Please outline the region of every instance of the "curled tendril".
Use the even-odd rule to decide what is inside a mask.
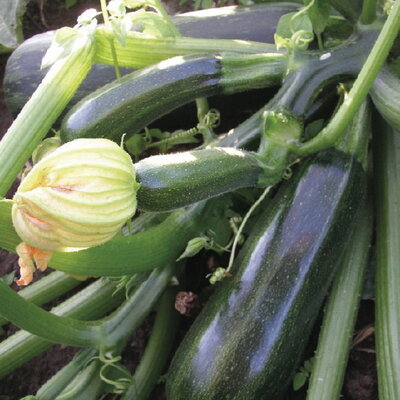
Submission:
[[[287,167],[283,173],[283,174],[282,178],[286,180],[290,179],[292,176],[293,172],[291,167]]]
[[[210,109],[203,118],[201,122],[201,124],[208,128],[215,128],[219,126],[220,122],[220,112],[216,109]]]
[[[312,32],[303,30],[299,30],[293,34],[291,40],[292,44],[292,48],[300,50],[305,50],[308,48],[308,44],[312,41],[314,36]]]
[[[100,369],[99,374],[100,379],[107,384],[113,387],[112,392],[116,394],[121,394],[125,393],[129,386],[133,383],[134,379],[127,371],[119,362],[121,360],[121,356],[114,356],[110,353],[101,353],[97,356],[95,356],[88,360],[87,365],[91,362],[95,360],[99,360],[103,364]],[[111,379],[107,377],[106,370],[109,368],[113,368],[121,373],[126,376],[116,379]]]

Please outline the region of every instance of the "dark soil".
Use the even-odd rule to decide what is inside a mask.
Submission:
[[[343,398],[347,400],[378,400],[376,377],[373,328],[374,316],[374,300],[362,300],[357,325],[357,333],[363,332],[362,339],[353,347],[351,352],[343,390]],[[52,376],[73,357],[78,349],[68,346],[58,345],[53,347],[7,376],[0,381],[0,399],[13,400],[36,392],[38,388]],[[77,16],[84,10],[91,7],[98,7],[98,1],[92,0],[80,0],[72,9],[66,10],[62,0],[42,1],[38,0],[30,3],[24,21],[25,37],[27,38],[37,33],[63,26],[73,26]],[[226,99],[216,98],[212,100],[212,105],[223,110],[223,124],[221,128],[222,133],[248,116],[264,103],[266,93],[261,91],[249,96],[242,104],[246,104],[246,108],[241,115],[236,114],[235,107],[226,107]],[[145,348],[152,325],[153,318],[150,316],[132,338],[123,354],[123,363],[133,372]],[[190,284],[187,292],[181,294],[177,300],[177,304],[183,314],[187,315],[179,336],[182,337],[201,307],[201,303],[197,297],[199,288],[197,284]],[[0,249],[0,276],[4,275],[17,270],[16,256]],[[12,120],[3,102],[2,89],[0,85],[0,137],[5,133]],[[161,383],[153,393],[149,400],[161,400],[166,398]],[[179,9],[179,0],[167,1],[167,9],[172,13]],[[0,81],[2,81],[7,55],[1,55],[0,60]],[[0,340],[15,332],[16,328],[10,325],[5,327],[4,333],[0,336]],[[201,257],[200,262],[202,269],[207,269],[207,264],[214,260],[211,254],[207,258]],[[290,393],[289,399],[304,399],[305,388],[296,393]],[[236,95],[229,98],[233,103],[239,99]],[[189,9],[192,5],[188,1],[184,7]],[[168,126],[169,122],[167,118],[165,122]],[[19,289],[13,284],[14,289]]]

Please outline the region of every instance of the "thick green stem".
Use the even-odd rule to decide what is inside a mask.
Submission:
[[[79,38],[79,42],[70,55],[53,64],[47,74],[30,99],[25,105],[3,138],[0,143],[0,197],[4,197],[12,184],[37,145],[41,142],[72,97],[92,66],[94,54],[94,44],[91,36],[83,35]]]
[[[203,231],[209,216],[213,209],[212,204],[206,206],[204,203],[198,203],[191,207],[175,211],[161,223],[152,228],[134,235],[125,237],[120,236],[115,238],[103,245],[76,252],[63,253],[59,252],[54,253],[49,266],[67,273],[89,276],[119,276],[128,275],[160,267],[171,261],[175,260],[183,251],[188,241]],[[13,228],[11,220],[10,204],[0,202],[0,221],[2,229],[0,229],[0,247],[15,253],[15,248],[21,241]],[[154,251],[154,246],[157,246],[157,251]],[[0,316],[2,307],[0,302]]]
[[[314,138],[304,143],[293,147],[293,152],[298,155],[306,155],[323,149],[331,146],[340,138],[356,112],[367,95],[386,58],[397,35],[400,25],[400,0],[396,0],[391,12],[380,33],[368,57],[352,87],[339,109],[327,126]]]
[[[115,285],[107,279],[99,279],[72,297],[53,309],[52,312],[60,316],[66,316],[83,320],[88,320],[98,318],[115,308],[123,299],[123,293],[119,292],[114,295]],[[26,331],[19,331],[0,343],[0,378],[51,347],[53,343],[32,334]]]
[[[328,399],[332,400],[339,399],[343,382],[347,361],[352,339],[352,335],[356,319],[359,302],[363,285],[364,274],[369,258],[369,249],[372,232],[372,206],[371,201],[364,209],[360,216],[357,228],[353,233],[347,249],[344,255],[341,269],[333,284],[326,307],[322,326],[317,347],[315,361],[312,371],[306,400],[315,400]]]
[[[111,55],[112,56],[115,73],[117,79],[121,78],[121,74],[119,69],[118,60],[114,44],[114,37],[112,36],[109,41],[110,45]],[[106,0],[100,0],[102,14],[106,30],[112,31],[107,9]]]
[[[150,310],[154,303],[165,288],[172,276],[173,270],[172,265],[154,270],[148,280],[141,284],[138,290],[117,310],[104,320],[85,322],[74,318],[57,316],[46,311],[33,304],[28,303],[0,280],[0,313],[6,318],[21,328],[50,341],[58,343],[80,346],[89,346],[99,348],[113,348],[126,338],[140,323]],[[135,314],[131,311],[135,309]]]
[[[154,386],[156,385],[164,369],[172,348],[177,330],[180,316],[174,308],[174,301],[176,290],[171,288],[164,293],[160,300],[156,318],[149,341],[143,356],[133,378],[133,382],[126,391],[121,400],[144,400],[148,399]]]
[[[36,400],[54,400],[68,385],[82,369],[86,366],[90,359],[97,355],[97,351],[91,348],[87,348],[80,351],[73,359],[73,360],[64,367],[55,375],[40,388],[36,394]]]
[[[376,140],[374,144],[374,169],[376,208],[377,212],[376,221],[376,238],[377,266],[375,288],[376,310],[376,321],[375,326],[379,400],[398,400],[400,392],[400,302],[400,272],[399,268],[400,252],[400,154],[400,133],[393,130],[381,120],[376,127]]]
[[[173,263],[163,268],[154,270],[148,279],[142,283],[130,298],[116,311],[107,318],[101,321],[102,329],[104,333],[104,338],[101,344],[102,348],[106,351],[111,350],[125,343],[134,330],[138,328],[143,320],[149,313],[160,296],[164,291],[176,270],[176,265]]]
[[[55,271],[32,284],[19,291],[18,294],[26,300],[37,305],[42,305],[56,298],[74,288],[82,282],[62,272]],[[8,321],[0,317],[0,326],[8,322]]]
[[[98,400],[102,394],[105,383],[98,377],[102,366],[101,361],[95,360],[90,363],[75,376],[69,384],[54,400]]]
[[[377,1],[375,0],[363,0],[363,4],[362,11],[360,18],[360,22],[365,25],[370,24],[374,22],[376,18],[377,5]]]
[[[175,56],[181,56],[187,54],[228,52],[239,53],[276,53],[275,45],[256,42],[221,39],[203,39],[183,37],[149,38],[143,38],[132,32],[128,34],[125,46],[121,46],[118,42],[114,43],[119,65],[124,67],[141,68]],[[96,29],[96,47],[95,62],[104,64],[113,65],[113,59],[110,53],[109,46],[109,40],[112,34],[103,28]]]

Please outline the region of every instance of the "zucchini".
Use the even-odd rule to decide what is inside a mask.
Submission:
[[[137,193],[138,208],[147,211],[165,211],[177,208],[244,187],[256,186],[263,170],[257,158],[251,153],[232,148],[214,148],[209,149],[189,151],[180,153],[153,156],[144,159],[135,164],[136,177],[141,186]]]
[[[388,66],[384,66],[377,77],[371,89],[370,94],[376,108],[386,121],[396,130],[400,130],[400,117],[399,113],[400,105],[400,79],[392,72]]]
[[[223,281],[193,324],[180,346],[172,362],[167,378],[167,396],[169,400],[229,400],[279,399],[285,392],[306,345],[312,328],[332,278],[337,268],[358,210],[365,196],[366,173],[359,161],[350,154],[331,148],[305,160],[291,179],[283,184],[255,225],[252,232],[234,264],[233,277]]]
[[[274,54],[233,55],[194,55],[174,57],[149,67],[131,73],[105,86],[83,99],[70,110],[62,121],[60,134],[61,140],[65,142],[84,137],[103,137],[119,142],[124,133],[132,134],[138,132],[151,122],[173,110],[200,97],[207,97],[212,95],[232,93],[276,85],[280,82],[286,69],[286,55],[276,53]]]
[[[261,4],[250,6],[231,6],[197,11],[174,16],[172,18],[182,35],[190,37],[225,39],[251,40],[269,43],[273,43],[277,23],[282,15],[297,10],[300,5],[289,3],[277,3]],[[49,31],[34,36],[24,42],[12,53],[7,62],[4,78],[3,87],[5,102],[10,112],[15,116],[19,113],[23,106],[29,99],[48,71],[40,69],[41,60],[49,47],[54,37],[55,31]],[[113,65],[95,64],[69,104],[68,109],[80,100],[105,84],[115,80],[115,73]],[[122,76],[133,70],[127,68],[120,68]]]

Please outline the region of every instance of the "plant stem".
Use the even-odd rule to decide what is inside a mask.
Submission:
[[[128,275],[160,267],[171,261],[175,260],[183,251],[188,241],[203,231],[212,210],[212,204],[206,206],[204,202],[200,202],[190,207],[174,211],[161,223],[149,229],[127,237],[118,236],[103,245],[76,252],[63,253],[59,252],[54,253],[50,262],[50,267],[69,273],[87,276],[119,276]],[[15,253],[15,248],[21,241],[13,228],[11,220],[10,204],[0,202],[0,247]],[[154,251],[154,246],[157,246],[157,251]],[[2,307],[0,302],[0,316]]]
[[[4,283],[0,280],[0,294],[1,314],[18,326],[36,335],[53,342],[73,345],[112,349],[125,339],[147,314],[172,277],[173,267],[170,265],[166,267],[155,269],[147,280],[140,285],[139,289],[115,312],[103,320],[86,322],[73,318],[54,315],[24,300]],[[132,313],[133,308],[136,312]]]
[[[86,35],[79,38],[79,42],[70,55],[54,63],[30,99],[25,105],[3,138],[0,143],[0,198],[5,196],[10,187],[36,147],[49,131],[53,124],[64,109],[91,68],[94,54],[94,46],[91,36]]]
[[[307,394],[307,400],[315,400],[328,399],[332,400],[339,399],[354,327],[363,284],[364,273],[369,259],[369,249],[372,232],[372,202],[369,202],[361,214],[357,227],[354,231],[342,261],[342,266],[333,284],[327,303],[317,348],[315,360],[312,371]]]
[[[360,20],[361,24],[362,24],[366,25],[371,24],[375,21],[376,17],[376,13],[377,1],[375,0],[363,0],[362,12],[361,13]]]
[[[112,56],[115,73],[117,79],[121,78],[121,74],[119,69],[118,60],[114,44],[114,36],[113,36],[109,38],[109,42]],[[108,31],[112,31],[108,13],[107,9],[106,0],[100,0],[102,14],[105,26],[105,27]]]
[[[133,378],[133,382],[120,400],[147,400],[162,373],[168,358],[170,354],[179,323],[179,315],[173,305],[176,292],[175,288],[169,288],[160,299],[156,318],[149,341],[143,356]]]
[[[302,144],[299,144],[292,149],[295,154],[303,156],[323,149],[329,147],[333,144],[340,138],[356,112],[367,95],[386,58],[397,35],[400,25],[400,0],[396,0],[390,13],[368,57],[352,87],[342,104],[327,126],[314,138]]]
[[[96,281],[69,299],[52,309],[52,312],[60,316],[66,316],[84,320],[88,320],[100,317],[114,308],[123,300],[123,293],[112,294],[115,290],[115,285],[107,279],[103,278]],[[0,343],[0,377],[2,377],[52,346],[52,343],[40,337],[34,335],[26,331],[19,331]]]
[[[126,44],[123,48],[118,42],[114,43],[120,67],[141,68],[175,56],[181,56],[187,54],[224,52],[243,53],[277,53],[274,45],[257,42],[245,41],[239,41],[224,39],[205,39],[182,37],[148,38],[139,37],[134,33],[129,33],[126,39]],[[96,31],[96,47],[95,62],[106,64],[113,65],[113,60],[110,55],[109,46],[109,40],[112,34],[105,29],[99,28]]]
[[[42,305],[56,298],[81,284],[82,282],[62,272],[55,271],[29,286],[24,288],[17,293],[26,300],[37,305]],[[8,322],[8,321],[0,317],[0,326]]]
[[[48,381],[39,389],[35,396],[36,400],[54,400],[67,386],[79,372],[83,369],[90,359],[97,355],[97,351],[91,348],[87,348],[80,351],[73,359],[73,360],[60,370]]]
[[[375,325],[376,335],[376,346],[379,398],[383,400],[398,400],[400,392],[400,302],[400,273],[399,269],[400,251],[400,204],[399,200],[400,188],[400,133],[391,129],[382,119],[377,125],[376,140],[374,144],[374,152],[375,194],[377,214],[376,220],[377,250],[377,265],[375,289],[376,309],[376,321]]]

